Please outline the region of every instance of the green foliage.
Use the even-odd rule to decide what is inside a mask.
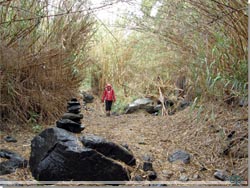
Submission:
[[[122,100],[118,100],[113,104],[112,111],[115,112],[116,112],[120,114],[121,113],[123,113],[125,108],[128,104],[127,104]]]
[[[158,0],[142,0],[141,6],[141,10],[144,14],[149,15],[150,15],[150,13],[153,7],[157,1]]]
[[[29,117],[28,121],[26,122],[31,126],[33,131],[35,132],[33,133],[38,133],[42,130],[42,126],[38,123],[40,115],[35,112],[28,111]]]

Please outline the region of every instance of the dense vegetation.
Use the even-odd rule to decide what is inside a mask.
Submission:
[[[54,4],[47,0],[38,1],[32,0],[21,1],[5,0],[0,2],[0,69],[1,73],[0,88],[1,92],[0,111],[2,122],[11,121],[17,123],[29,122],[33,124],[52,121],[62,113],[67,100],[78,93],[80,88],[91,88],[96,94],[100,93],[106,82],[112,82],[118,94],[118,102],[131,100],[131,97],[148,95],[153,96],[159,96],[158,90],[159,86],[166,96],[171,96],[177,89],[182,89],[186,92],[181,96],[190,100],[217,100],[222,102],[228,99],[247,96],[247,43],[248,39],[247,30],[247,2],[240,0],[231,1],[225,0],[212,0],[208,1],[196,0],[180,0],[172,1],[142,0],[141,4],[137,1],[122,1],[133,6],[139,6],[140,15],[125,11],[116,22],[114,28],[108,28],[108,24],[102,22],[93,15],[94,10],[88,8],[91,2],[74,0],[66,1],[59,1]],[[105,7],[105,4],[95,9]],[[112,1],[106,5],[112,5]]]
[[[166,95],[178,87],[178,81],[183,75],[187,78],[186,83],[186,89],[195,97],[202,95],[202,97],[223,100],[226,95],[231,96],[243,96],[247,94],[247,24],[248,16],[246,12],[246,2],[242,1],[213,0],[209,1],[192,0],[162,1],[153,1],[143,0],[141,6],[141,13],[128,13],[124,14],[121,20],[116,24],[119,28],[114,31],[116,37],[109,35],[108,30],[99,44],[95,46],[94,52],[98,54],[98,61],[102,56],[102,60],[97,62],[102,73],[102,80],[109,80],[121,87],[123,87],[124,91],[131,90],[130,94],[156,92],[159,85],[158,76],[163,80]],[[130,2],[133,6],[137,6],[136,2]],[[119,31],[122,26],[126,31]],[[135,31],[127,34],[129,29]],[[115,41],[119,38],[119,43]],[[103,87],[103,81],[100,86]]]
[[[42,121],[46,122],[60,115],[63,109],[66,100],[76,94],[80,85],[85,76],[81,72],[88,62],[88,50],[86,47],[88,41],[93,33],[92,28],[93,23],[87,11],[79,11],[85,8],[85,3],[80,3],[76,1],[61,1],[55,6],[50,5],[48,1],[37,1],[33,0],[23,1],[9,1],[2,1],[0,5],[0,25],[0,50],[1,90],[1,96],[0,111],[2,121],[12,121],[18,123],[29,122],[33,124],[37,124]],[[73,14],[66,14],[73,11]]]

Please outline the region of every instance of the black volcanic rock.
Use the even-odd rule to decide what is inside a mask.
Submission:
[[[108,156],[106,156],[102,153],[95,149],[83,146],[78,140],[78,139],[74,134],[62,129],[54,127],[56,128],[50,128],[45,130],[38,135],[32,140],[31,145],[30,167],[32,174],[36,180],[43,181],[127,181],[131,178],[125,164],[123,165]]]

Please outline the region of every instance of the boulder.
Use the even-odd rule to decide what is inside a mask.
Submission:
[[[110,158],[121,161],[127,164],[128,165],[135,165],[136,163],[136,161],[132,153],[124,147],[115,143],[109,141],[101,137],[88,134],[90,135],[85,135],[81,137],[81,141],[85,147],[93,149],[97,151]]]
[[[132,103],[136,104],[141,107],[144,106],[148,105],[149,104],[154,103],[152,102],[154,101],[149,98],[139,98],[141,99],[137,99]]]
[[[59,128],[61,128],[69,131],[75,133],[79,133],[83,130],[84,130],[85,127],[84,126],[69,119],[60,119],[62,120],[58,120],[56,123],[56,126]]]
[[[138,110],[139,108],[137,105],[132,103],[133,104],[129,104],[124,110],[125,110],[125,114],[130,114]]]
[[[4,161],[0,163],[0,175],[9,174],[15,172],[16,169],[19,168],[26,168],[28,162],[18,154],[14,152],[8,150],[2,149],[0,149],[0,158],[4,158],[9,160],[5,161]]]
[[[79,142],[77,137],[74,134],[63,129],[57,128],[50,128],[45,130],[32,139],[31,144],[30,167],[32,174],[36,180],[43,181],[128,181],[130,178],[126,165],[122,165],[118,162],[106,156],[94,149],[89,148],[85,147]]]
[[[133,102],[126,107],[125,110],[125,114],[133,113],[134,112],[138,110],[139,109],[146,109],[146,106],[150,106],[153,102],[154,101],[149,98],[140,98],[142,99],[138,99]],[[150,108],[147,110],[151,111],[151,107],[147,107]]]
[[[180,150],[177,151],[173,153],[173,154],[168,157],[168,161],[171,162],[175,162],[173,161],[179,160],[184,161],[182,162],[186,164],[190,163],[190,154],[187,153],[187,152]]]
[[[83,101],[87,103],[92,103],[94,99],[94,97],[92,95],[85,92],[83,92],[82,96],[83,94]]]

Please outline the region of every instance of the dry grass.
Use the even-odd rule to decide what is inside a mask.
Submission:
[[[137,161],[137,166],[132,171],[131,177],[140,174],[145,177],[146,173],[141,170],[142,158],[146,153],[153,157],[153,166],[158,176],[157,181],[172,181],[179,180],[180,175],[185,175],[192,179],[195,174],[199,174],[200,179],[194,181],[215,181],[213,174],[216,169],[225,170],[228,175],[236,174],[241,176],[245,180],[247,180],[248,168],[247,164],[248,156],[240,156],[233,155],[236,149],[245,150],[244,155],[248,151],[247,144],[248,139],[244,136],[247,132],[246,109],[242,108],[234,109],[233,110],[225,106],[218,106],[211,103],[206,105],[207,110],[199,114],[197,110],[192,111],[188,108],[177,113],[173,116],[153,116],[143,113],[106,117],[102,105],[96,102],[88,106],[93,110],[91,111],[83,111],[84,116],[83,123],[87,128],[81,134],[95,134],[120,144],[127,144],[135,156]],[[2,143],[0,148],[7,148],[20,154],[27,159],[29,158],[30,148],[30,142],[35,134],[28,132],[25,133],[26,137],[24,138],[21,133],[17,131],[11,134],[18,139],[18,143]],[[187,151],[191,156],[191,163],[184,165],[181,162],[169,163],[166,158],[177,149],[181,149]],[[10,180],[33,180],[33,179],[28,169],[19,169],[14,173],[9,175],[1,176]],[[234,142],[234,146],[230,150],[229,155],[222,155],[223,152],[230,141]],[[207,118],[209,114],[209,109],[213,109],[215,115],[213,120]],[[228,140],[227,137],[231,131],[237,131],[231,140]],[[172,177],[166,177],[164,171],[173,173]],[[3,132],[2,137],[6,136],[8,132]],[[204,166],[207,170],[199,171]]]
[[[67,100],[76,95],[83,79],[85,78],[83,71],[88,63],[87,50],[87,44],[89,40],[93,23],[88,14],[81,12],[74,14],[66,14],[60,17],[50,17],[51,12],[48,12],[46,1],[41,2],[31,1],[26,3],[14,1],[7,1],[1,5],[1,14],[0,21],[1,27],[0,31],[1,35],[0,54],[0,61],[1,79],[0,88],[1,92],[0,111],[2,122],[23,123],[31,122],[34,124],[49,122],[59,116],[63,112]],[[58,12],[64,12],[73,7],[78,10],[84,6],[84,2],[76,6],[73,2],[67,4],[60,2]],[[31,17],[37,17],[37,14],[41,14],[45,17],[32,20],[15,21],[16,17],[27,19]]]

